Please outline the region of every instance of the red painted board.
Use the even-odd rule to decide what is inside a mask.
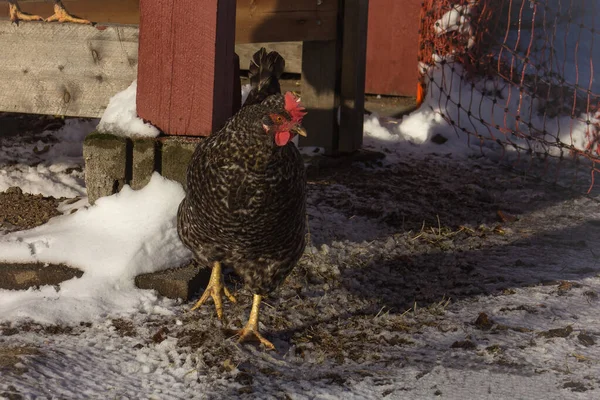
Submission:
[[[415,96],[418,76],[417,69],[417,60],[419,36],[418,32],[420,19],[421,1],[413,0],[369,0],[369,11],[367,49],[366,84],[365,93],[408,96]]]
[[[140,26],[137,107],[138,115],[156,126],[164,132],[171,135],[204,136],[220,128],[235,108],[232,102],[236,99],[234,92],[235,57],[234,52],[236,0],[140,0]]]

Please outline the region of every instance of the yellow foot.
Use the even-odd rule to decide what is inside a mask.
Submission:
[[[50,22],[57,21],[61,23],[67,22],[83,24],[92,24],[92,22],[88,20],[74,17],[67,12],[63,5],[59,2],[60,3],[55,4],[54,9],[55,13],[53,15],[46,19],[46,22]]]
[[[253,303],[249,319],[245,327],[237,333],[239,337],[238,343],[257,340],[261,343],[269,350],[275,350],[275,346],[258,332],[258,322],[260,305],[262,298],[260,295],[255,294],[253,297]]]
[[[256,342],[257,340],[265,346],[269,350],[275,350],[275,346],[268,340],[262,336],[258,330],[246,327],[241,330],[236,334],[239,336],[238,343],[249,342]]]
[[[222,294],[224,293],[232,303],[236,303],[236,299],[224,285],[221,270],[221,264],[218,262],[214,262],[212,271],[209,283],[203,294],[196,304],[192,307],[190,311],[194,311],[203,305],[209,297],[213,297],[218,318],[222,319],[223,314],[222,307]]]
[[[21,12],[17,4],[9,4],[9,13],[11,22],[18,24],[19,21],[42,21],[44,20],[41,16],[28,14]]]

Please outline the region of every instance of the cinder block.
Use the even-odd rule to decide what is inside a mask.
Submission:
[[[177,181],[186,187],[186,176],[187,168],[196,147],[203,138],[184,138],[171,136],[169,137],[161,138],[162,147],[161,154],[161,173],[165,178]]]
[[[186,301],[190,300],[196,292],[207,286],[210,276],[211,270],[208,268],[201,268],[194,264],[188,266],[152,273],[139,275],[135,277],[135,283],[138,288],[156,290],[160,295],[174,299],[180,298]]]
[[[60,264],[60,265],[37,263],[24,264],[8,263],[0,263],[0,289],[13,290],[25,290],[29,288],[47,285],[57,285],[62,282],[77,277],[82,277],[83,271]]]
[[[150,180],[151,176],[155,169],[155,165],[157,142],[156,138],[141,138],[132,140],[132,175],[130,185],[134,190],[138,190],[144,187]]]
[[[92,204],[100,197],[112,195],[120,190],[126,182],[127,176],[127,141],[125,138],[110,134],[94,132],[86,137],[83,146],[83,154],[85,162],[85,179],[89,202]]]

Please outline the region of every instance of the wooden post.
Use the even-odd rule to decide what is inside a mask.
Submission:
[[[344,21],[342,55],[340,114],[340,122],[338,146],[338,151],[343,153],[352,152],[362,147],[363,133],[365,96],[366,57],[367,51],[367,33],[369,0],[345,0],[343,9]]]
[[[325,149],[326,154],[333,154],[337,152],[339,127],[337,121],[337,112],[339,104],[339,87],[338,83],[339,69],[339,43],[334,40],[328,41],[309,41],[303,43],[302,60],[302,102],[308,112],[303,121],[303,125],[307,130],[308,138],[300,138],[300,145],[321,147]]]
[[[234,95],[235,56],[234,52],[236,0],[205,0],[200,2],[195,0],[140,0],[140,27],[137,103],[138,115],[170,135],[205,136],[220,128],[236,107],[232,102],[239,97]]]
[[[300,145],[324,147],[326,154],[348,153],[359,149],[362,145],[364,110],[364,96],[368,8],[369,0],[339,0],[338,35],[336,40],[314,42],[310,41],[303,43],[302,68],[302,100],[308,112],[304,120],[304,124],[310,136],[300,141]]]

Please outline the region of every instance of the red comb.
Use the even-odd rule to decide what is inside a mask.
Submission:
[[[285,110],[289,113],[291,117],[293,122],[297,123],[301,122],[306,113],[305,109],[299,101],[299,100],[292,92],[287,92],[284,97],[285,97]]]

